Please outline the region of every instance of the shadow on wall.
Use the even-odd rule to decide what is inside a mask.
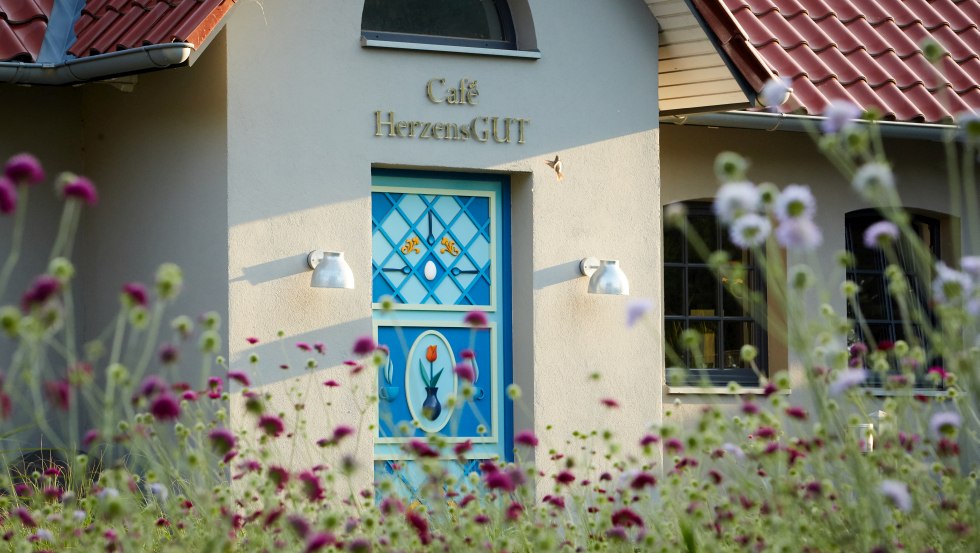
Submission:
[[[344,361],[358,359],[352,352],[353,344],[328,342],[330,336],[355,336],[365,328],[370,328],[370,319],[362,318],[327,327],[321,328],[300,334],[270,339],[245,348],[235,354],[236,361],[231,368],[238,370],[244,370],[251,380],[252,388],[278,383],[308,374],[311,370],[316,371],[323,380],[334,378],[339,380],[348,376],[351,368]],[[249,359],[253,354],[258,356],[258,363],[250,366]],[[316,368],[307,369],[307,362],[310,358],[316,362]],[[296,345],[301,343],[309,345],[313,351],[305,351]],[[321,342],[325,348],[323,354],[319,353],[314,346]],[[240,386],[236,385],[232,391],[241,392]]]
[[[247,282],[252,285],[256,285],[266,283],[286,277],[293,276],[302,273],[312,273],[307,264],[306,254],[282,258],[242,268],[242,275],[230,280],[230,284],[242,282]]]
[[[580,260],[576,260],[538,270],[534,272],[534,290],[540,290],[555,285],[578,279],[583,277],[579,269]]]

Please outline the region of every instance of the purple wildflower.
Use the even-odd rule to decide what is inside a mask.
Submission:
[[[30,154],[22,153],[13,156],[9,159],[5,167],[4,174],[9,180],[17,184],[25,184],[31,186],[38,184],[44,180],[45,174],[42,166],[38,159]]]
[[[854,121],[860,117],[862,112],[860,108],[851,102],[844,100],[833,100],[828,104],[823,113],[824,119],[821,123],[821,130],[826,134],[834,134],[853,127],[855,123]]]
[[[161,346],[158,356],[161,362],[168,365],[176,362],[180,356],[180,351],[173,343],[166,343]]]
[[[164,421],[177,419],[181,413],[181,409],[178,400],[168,392],[164,392],[155,398],[151,403],[149,409],[150,413],[159,421]]]
[[[791,218],[785,220],[779,224],[774,233],[777,240],[781,245],[788,249],[793,249],[812,250],[818,247],[822,242],[822,234],[819,228],[812,220],[804,218]]]
[[[627,307],[627,327],[631,328],[635,326],[639,320],[643,318],[653,307],[653,301],[647,298],[640,298],[636,300],[630,301]]]
[[[304,471],[299,474],[298,477],[302,484],[304,493],[309,501],[322,501],[325,497],[325,492],[319,479],[312,471]]]
[[[147,397],[155,396],[157,394],[166,391],[168,387],[165,381],[156,375],[149,375],[142,381],[138,389],[138,396]]]
[[[830,384],[829,389],[830,394],[836,396],[841,394],[847,390],[863,383],[867,377],[867,371],[863,369],[856,369],[852,368],[843,370],[839,372],[835,380]]]
[[[12,213],[16,210],[17,200],[17,192],[15,187],[11,181],[4,177],[0,177],[0,214],[8,214]]]
[[[74,176],[65,183],[62,189],[62,194],[65,199],[74,198],[79,200],[90,206],[94,206],[98,200],[98,195],[95,186],[89,179],[79,176]]]
[[[440,455],[438,451],[425,442],[417,439],[415,439],[408,442],[405,447],[406,450],[421,458],[436,458]]]
[[[48,400],[59,409],[64,411],[69,408],[71,395],[70,390],[70,385],[66,379],[61,379],[57,380],[44,382],[44,390]]]
[[[322,532],[314,535],[308,539],[304,553],[314,553],[328,546],[336,544],[336,537],[332,534],[328,532]]]
[[[866,198],[873,199],[878,193],[895,188],[895,179],[891,169],[888,165],[878,162],[868,162],[858,169],[852,179],[852,187],[859,193]]]
[[[786,77],[779,77],[768,80],[764,85],[758,97],[761,105],[769,111],[778,111],[778,107],[787,101],[792,91],[791,85],[792,81]]]
[[[516,487],[511,477],[506,473],[499,471],[484,473],[485,483],[488,489],[499,489],[508,492],[513,492],[516,488]]]
[[[881,493],[892,502],[892,504],[902,512],[909,512],[912,507],[912,499],[905,484],[899,481],[886,479],[881,482],[880,489]]]
[[[961,423],[960,415],[954,411],[940,411],[933,414],[930,420],[929,426],[931,434],[937,439],[946,436],[954,435]]]

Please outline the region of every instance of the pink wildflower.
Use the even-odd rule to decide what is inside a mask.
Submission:
[[[60,291],[61,285],[59,281],[52,276],[42,274],[37,277],[22,297],[22,305],[24,312],[29,311],[31,307],[45,303],[50,298]]]
[[[84,448],[88,448],[99,438],[99,434],[97,430],[93,429],[89,429],[83,436],[81,444]]]
[[[172,396],[169,392],[164,392],[155,398],[150,405],[149,410],[156,420],[160,421],[175,420],[181,415],[181,409],[178,400]]]
[[[467,313],[464,318],[464,322],[474,328],[482,328],[488,326],[488,320],[486,314],[482,311],[474,310]]]
[[[611,514],[611,521],[614,526],[621,527],[632,527],[634,526],[643,527],[644,525],[642,518],[635,512],[628,508],[623,508]]]
[[[604,398],[599,401],[606,407],[612,409],[621,407],[615,399],[611,398]]]
[[[12,512],[21,522],[25,526],[32,528],[36,527],[37,525],[36,521],[28,510],[22,507],[16,507]]]
[[[232,431],[225,428],[215,428],[209,432],[208,437],[212,447],[219,455],[224,455],[230,452],[236,445],[236,438]]]
[[[664,446],[667,451],[673,453],[677,453],[683,451],[684,449],[683,443],[677,438],[671,438],[664,441]]]
[[[355,342],[353,348],[353,352],[355,355],[364,356],[370,354],[377,348],[377,344],[371,336],[361,336]]]
[[[258,425],[266,435],[276,438],[280,436],[285,431],[285,426],[282,420],[278,416],[265,414],[259,417]]]
[[[514,440],[517,443],[529,447],[535,447],[538,445],[539,441],[535,434],[529,430],[522,430],[515,435]]]
[[[143,284],[136,282],[124,284],[122,291],[122,296],[125,301],[130,303],[128,305],[144,307],[148,304],[148,296],[146,288]]]
[[[657,480],[655,476],[646,472],[640,472],[631,480],[630,487],[636,490],[641,490],[648,486],[656,486]]]
[[[325,492],[318,477],[310,471],[304,471],[297,476],[303,485],[303,491],[309,501],[322,501],[325,497]]]
[[[223,384],[221,379],[217,377],[209,377],[208,382],[208,396],[212,399],[217,399],[221,397],[223,390]]]
[[[179,360],[180,354],[180,350],[173,344],[167,343],[162,345],[159,351],[159,358],[161,362],[168,365],[174,363]]]
[[[44,382],[44,388],[48,401],[61,410],[67,410],[69,407],[71,394],[70,393],[70,387],[68,381],[63,378],[58,380]]]
[[[246,340],[249,344],[253,345],[258,343],[259,342],[259,338],[255,337],[247,337]]]
[[[313,347],[317,352],[318,353],[322,355],[325,354],[326,348],[326,346],[322,343],[320,342],[316,342]]]
[[[406,514],[406,520],[415,530],[422,544],[426,546],[432,542],[432,537],[429,531],[428,521],[421,515],[413,510],[409,510]]]
[[[12,213],[16,210],[17,200],[17,191],[13,183],[5,177],[0,177],[0,214],[8,214]]]
[[[297,342],[296,345],[297,348],[303,351],[308,352],[312,351],[312,348],[308,343],[304,342]]]
[[[287,484],[290,478],[290,474],[289,471],[282,467],[273,465],[268,468],[268,479],[276,486],[277,490],[282,490]]]
[[[488,489],[499,489],[508,492],[512,492],[517,488],[509,474],[499,471],[488,472],[484,472],[484,477],[485,483]]]
[[[520,518],[524,511],[524,507],[520,503],[516,502],[512,502],[508,507],[506,513],[506,518],[511,521],[515,521]]]
[[[22,185],[32,186],[38,184],[43,181],[45,177],[45,173],[41,164],[37,158],[30,154],[22,153],[11,157],[6,164],[4,172],[4,176],[14,183]]]
[[[329,388],[338,387],[341,385],[334,379],[329,379],[323,383],[326,387],[331,387]]]
[[[467,363],[458,363],[454,369],[454,373],[462,379],[470,383],[474,382],[475,378],[475,374],[473,368]]]
[[[245,372],[238,370],[232,370],[227,373],[229,378],[238,382],[242,385],[247,387],[251,385],[250,380]]]
[[[556,496],[546,495],[543,499],[543,501],[559,509],[565,509],[566,506],[564,498],[560,496]]]
[[[473,445],[471,440],[466,440],[466,441],[458,443],[453,447],[454,453],[458,456],[462,456],[471,450]]]
[[[438,451],[425,442],[417,439],[413,439],[408,442],[405,447],[406,450],[421,458],[436,458],[440,455]]]
[[[142,397],[152,397],[167,390],[167,385],[161,378],[155,375],[149,375],[143,380],[138,389],[138,395]]]
[[[557,483],[567,485],[571,483],[575,480],[575,476],[569,471],[565,470],[560,472],[554,477]]]
[[[338,425],[334,430],[332,439],[334,443],[339,443],[339,441],[348,436],[352,435],[356,431],[352,427],[345,425]]]
[[[463,349],[461,352],[461,356],[462,358],[467,360],[471,360],[475,359],[475,353],[472,349],[466,348],[468,349]]]
[[[287,516],[287,521],[290,526],[299,538],[305,539],[310,534],[310,524],[305,518],[296,514]]]
[[[322,532],[316,534],[309,538],[304,553],[314,553],[325,547],[333,545],[337,542],[336,537],[332,534],[328,532]]]
[[[806,410],[801,407],[797,406],[790,406],[785,409],[785,413],[790,417],[799,420],[806,420],[808,417]]]
[[[90,206],[94,206],[98,200],[98,195],[94,184],[88,179],[84,177],[76,176],[64,184],[62,190],[62,194],[65,199],[74,198],[79,200]]]

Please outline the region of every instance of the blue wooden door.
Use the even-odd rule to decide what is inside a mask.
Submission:
[[[470,441],[473,445],[464,462],[457,461],[451,449],[443,452],[447,467],[461,477],[478,469],[479,460],[490,458],[510,459],[512,451],[511,409],[504,390],[511,381],[509,191],[507,177],[377,170],[373,174],[372,202],[373,322],[377,341],[391,350],[378,375],[379,411],[375,441],[375,480],[390,478],[403,495],[413,496],[422,477],[418,466],[411,462],[403,447],[407,441],[438,433],[450,444]],[[475,374],[471,398],[464,398],[465,382],[454,373],[455,365],[467,361]],[[463,321],[469,311],[483,311],[489,323],[485,328],[472,328]]]

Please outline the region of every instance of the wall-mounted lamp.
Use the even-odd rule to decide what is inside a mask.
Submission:
[[[343,252],[336,252],[313,250],[308,254],[307,261],[308,265],[313,271],[311,282],[311,287],[326,288],[340,288],[351,289],[355,288],[354,277],[351,269],[345,260]]]
[[[594,294],[629,295],[629,284],[627,276],[620,267],[618,260],[599,260],[593,257],[589,257],[581,260],[579,268],[582,275],[591,277],[589,281],[588,292]]]

